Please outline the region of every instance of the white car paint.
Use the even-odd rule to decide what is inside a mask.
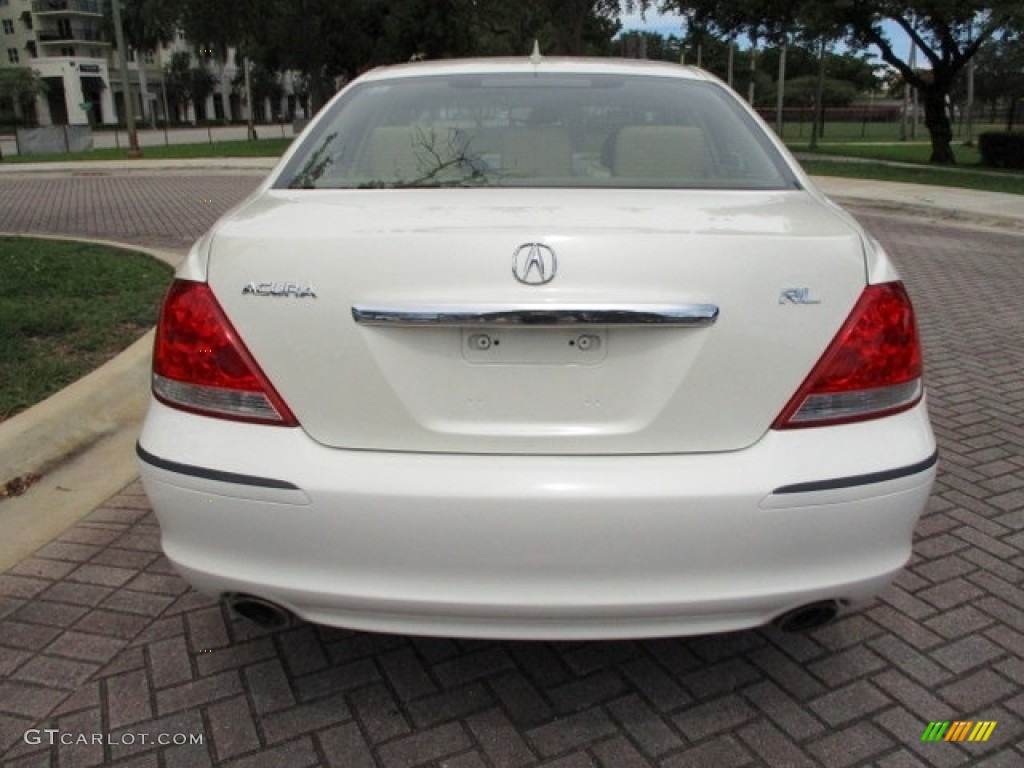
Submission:
[[[598,187],[287,189],[280,183],[331,110],[315,119],[260,189],[201,238],[178,273],[178,279],[206,285],[299,426],[248,423],[200,415],[154,398],[139,443],[143,481],[158,516],[166,554],[191,583],[209,593],[256,595],[311,621],[366,630],[502,638],[612,638],[704,633],[749,628],[816,601],[856,602],[882,589],[909,558],[912,528],[926,502],[935,473],[935,449],[924,398],[889,415],[849,423],[794,429],[772,428],[868,286],[899,279],[889,257],[854,221],[820,194],[769,131],[766,135],[795,184],[779,189],[619,189],[600,176]],[[648,308],[681,305],[717,306],[716,322],[698,327],[591,325],[490,328],[478,324],[386,327],[355,322],[353,308]],[[640,62],[490,60],[409,65],[374,71],[360,81],[381,86],[406,78],[534,72],[663,78],[712,83],[698,70]],[[523,285],[512,276],[513,256],[524,243],[541,243],[558,253],[558,275],[546,285]],[[297,286],[291,290],[245,289],[269,284]]]

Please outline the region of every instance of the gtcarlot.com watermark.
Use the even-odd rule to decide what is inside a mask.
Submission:
[[[126,732],[114,734],[108,733],[74,733],[61,731],[57,729],[30,729],[24,732],[23,740],[28,745],[68,746],[104,745],[117,746],[147,745],[170,746],[201,745],[205,742],[203,734],[167,733]]]

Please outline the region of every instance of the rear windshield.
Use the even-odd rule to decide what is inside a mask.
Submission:
[[[274,186],[282,188],[508,187],[512,186],[557,187],[779,189],[796,186],[796,179],[760,127],[715,83],[662,77],[547,74],[497,74],[482,76],[430,76],[355,84],[338,100],[301,145]]]

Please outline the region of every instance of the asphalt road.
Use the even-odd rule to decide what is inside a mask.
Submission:
[[[0,766],[50,765],[201,766],[410,766],[511,768],[803,766],[1019,766],[1024,764],[1024,307],[1024,235],[950,226],[862,210],[859,217],[893,254],[917,306],[924,341],[930,407],[941,450],[939,477],[932,500],[916,532],[914,558],[894,586],[834,624],[805,635],[784,635],[770,629],[699,638],[617,643],[518,643],[453,641],[345,632],[302,624],[272,633],[232,619],[214,602],[187,589],[160,555],[156,522],[138,485],[130,486],[78,524],[0,577]],[[183,251],[194,236],[256,185],[259,175],[164,174],[115,176],[86,173],[69,177],[9,177],[0,186],[0,230],[86,235]],[[921,742],[927,724],[937,720],[996,721],[986,743]]]

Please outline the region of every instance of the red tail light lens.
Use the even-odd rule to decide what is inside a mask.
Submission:
[[[157,398],[168,405],[201,414],[243,421],[296,427],[296,419],[264,375],[230,323],[207,284],[181,280],[176,280],[164,300],[157,329],[153,365],[153,392]]]
[[[921,348],[912,306],[901,282],[867,286],[845,323],[811,373],[773,424],[775,430],[845,423],[881,417],[909,409],[921,399],[923,392]]]

